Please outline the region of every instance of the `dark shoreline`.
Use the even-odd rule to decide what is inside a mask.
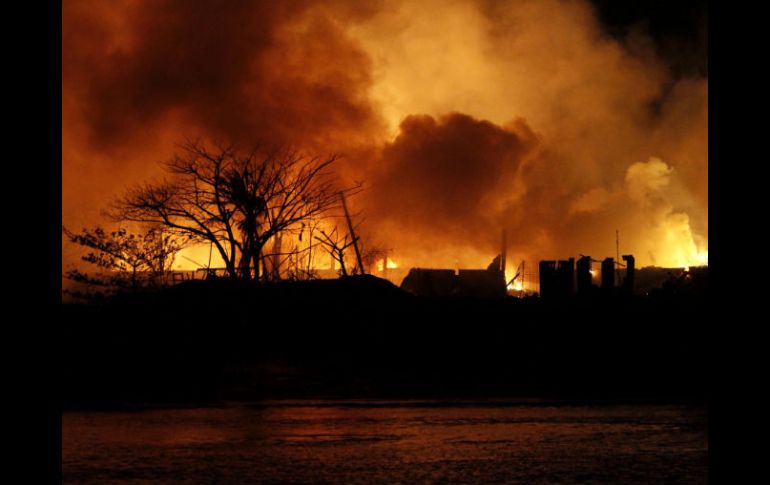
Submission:
[[[537,299],[418,298],[407,294],[386,281],[370,277],[260,286],[229,282],[183,284],[157,293],[125,295],[100,306],[62,305],[62,409],[113,409],[138,405],[202,404],[290,399],[405,399],[444,400],[537,398],[582,403],[708,401],[709,308],[707,295],[661,295],[657,298],[620,296],[552,301]]]

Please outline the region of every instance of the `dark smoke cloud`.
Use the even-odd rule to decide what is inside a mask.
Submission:
[[[430,226],[434,231],[450,236],[486,229],[500,222],[494,220],[497,212],[492,204],[496,198],[489,196],[513,189],[514,180],[524,157],[533,151],[537,144],[536,138],[523,122],[516,130],[506,130],[487,121],[477,120],[467,115],[456,113],[436,119],[430,116],[410,116],[401,123],[399,136],[383,149],[379,173],[374,175],[367,203],[370,211],[377,219],[397,221],[408,231],[417,231]]]
[[[102,11],[89,9],[92,3],[65,6],[64,83],[80,93],[80,107],[89,127],[89,142],[99,149],[125,144],[158,123],[167,122],[168,113],[177,113],[184,124],[178,131],[248,142],[293,143],[300,139],[304,145],[317,146],[351,137],[358,141],[377,126],[377,116],[365,95],[371,81],[369,60],[363,52],[346,39],[338,21],[304,1],[192,2],[181,0],[165,0],[125,5],[117,32],[105,31]]]
[[[260,1],[113,0],[109,2],[73,0],[63,3],[62,46],[62,218],[64,224],[75,229],[105,222],[99,212],[115,197],[131,185],[163,175],[157,163],[172,156],[176,146],[186,138],[232,141],[241,144],[287,145],[319,156],[356,151],[357,146],[371,147],[383,127],[376,108],[366,94],[372,82],[370,59],[344,32],[346,24],[366,17],[379,5],[376,1],[361,7],[352,1],[330,6],[304,0]],[[63,243],[63,265],[78,261],[77,248]]]
[[[407,264],[438,267],[475,266],[499,252],[501,230],[506,229],[509,250],[515,259],[562,258],[581,253],[603,258],[615,254],[615,229],[619,230],[625,248],[632,248],[645,261],[688,261],[696,252],[688,214],[676,210],[672,200],[684,190],[676,184],[678,171],[659,159],[642,160],[626,168],[623,181],[605,188],[596,188],[586,192],[568,176],[568,161],[549,151],[540,137],[522,120],[502,126],[457,112],[437,118],[429,116],[411,116],[405,119],[395,140],[385,146],[377,162],[378,170],[370,174],[371,186],[363,202],[371,221],[372,235],[382,247],[394,248]],[[665,248],[665,259],[661,258],[661,242]]]
[[[409,263],[450,267],[454,264],[469,266],[479,265],[479,258],[494,256],[500,248],[501,229],[507,230],[510,246],[518,256],[537,254],[541,256],[558,257],[560,250],[570,254],[577,247],[596,247],[597,236],[607,225],[607,212],[598,211],[613,195],[599,196],[597,201],[585,201],[585,211],[576,214],[570,213],[570,204],[578,189],[566,178],[561,160],[545,150],[539,136],[522,119],[503,126],[454,112],[436,119],[430,116],[410,116],[401,123],[398,137],[384,147],[377,162],[378,170],[370,174],[371,186],[363,202],[366,212],[373,221],[374,233],[380,245],[397,248],[397,254],[407,254]],[[610,212],[616,217],[618,199],[611,201],[617,206]]]

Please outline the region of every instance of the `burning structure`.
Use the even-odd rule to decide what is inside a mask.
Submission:
[[[496,257],[486,269],[436,269],[412,268],[402,282],[401,288],[418,296],[466,296],[490,298],[503,297],[507,294],[503,262],[505,256],[501,254]]]
[[[507,284],[505,276],[507,245],[506,230],[502,231],[501,251],[485,269],[436,269],[412,268],[402,282],[401,288],[418,296],[464,296],[488,298],[500,298],[507,295]]]

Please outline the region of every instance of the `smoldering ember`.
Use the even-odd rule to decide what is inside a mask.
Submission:
[[[61,337],[62,470],[64,482],[129,480],[258,483],[587,483],[701,483],[707,475],[706,409],[709,395],[708,132],[707,8],[704,2],[687,2],[668,10],[585,0],[483,0],[220,2],[78,0],[62,4],[62,272]]]

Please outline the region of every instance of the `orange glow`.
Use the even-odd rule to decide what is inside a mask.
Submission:
[[[399,267],[395,261],[388,257],[387,260],[387,268],[390,269],[395,269],[399,268]],[[383,264],[382,260],[381,260],[377,262],[377,270],[381,272],[383,271]]]
[[[524,288],[522,283],[519,279],[514,282],[509,284],[508,287],[509,290],[518,291],[522,291]]]
[[[634,254],[638,266],[684,267],[708,264],[708,76],[678,76],[655,52],[637,48],[650,44],[643,33],[625,40],[607,34],[589,1],[529,0],[487,2],[482,0],[357,2],[351,0],[229,3],[212,8],[207,1],[194,9],[174,8],[175,2],[154,2],[73,0],[62,5],[62,223],[73,229],[105,223],[99,212],[131,185],[165,176],[157,162],[171,158],[178,142],[190,138],[227,139],[241,145],[290,146],[309,155],[343,154],[338,169],[342,184],[361,182],[364,190],[349,199],[364,247],[392,248],[400,263],[387,259],[387,268],[485,268],[499,251],[500,229],[507,229],[511,251],[532,262],[588,254],[598,259],[615,255],[615,229],[620,231],[621,254]],[[209,245],[182,250],[173,269],[192,270],[209,265]],[[80,264],[77,251],[63,244],[62,265]],[[330,268],[329,255],[316,252],[309,267]],[[214,250],[210,266],[224,266]],[[383,272],[382,260],[373,266]]]

